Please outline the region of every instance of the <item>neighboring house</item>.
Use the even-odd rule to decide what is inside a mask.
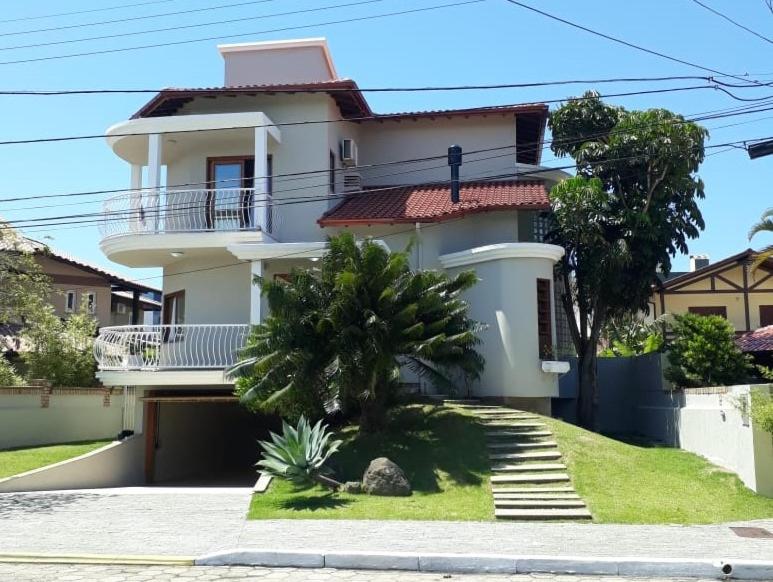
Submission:
[[[157,289],[131,281],[116,274],[56,250],[43,243],[29,238],[16,236],[16,249],[35,253],[35,258],[41,269],[50,279],[53,290],[50,299],[56,314],[63,318],[79,310],[84,302],[89,312],[96,318],[100,327],[134,323],[143,323],[147,315],[160,310],[160,303],[156,297],[161,293]],[[9,242],[5,247],[0,247],[0,252],[10,252]],[[153,318],[150,314],[150,324]]]
[[[324,39],[219,46],[225,65],[225,87],[163,90],[128,120],[108,128],[107,145],[131,167],[131,189],[106,201],[100,247],[108,258],[128,267],[163,267],[162,325],[139,332],[132,327],[114,328],[99,335],[96,346],[100,380],[107,386],[126,386],[127,398],[137,398],[136,413],[124,428],[146,433],[145,473],[148,480],[172,480],[221,463],[224,437],[252,420],[241,416],[224,369],[235,362],[252,325],[266,318],[267,305],[252,277],[280,278],[296,267],[310,267],[324,254],[326,237],[344,229],[380,240],[391,249],[402,250],[412,241],[412,266],[456,272],[473,268],[482,281],[468,293],[472,317],[487,324],[481,348],[487,363],[482,379],[469,388],[471,395],[501,399],[522,407],[549,413],[551,398],[558,395],[558,374],[567,367],[553,359],[562,342],[555,306],[554,266],[564,249],[542,243],[550,186],[566,174],[540,167],[548,109],[543,103],[387,114],[374,114],[355,81],[339,78]],[[464,148],[460,203],[452,203],[446,150],[454,143]],[[406,373],[405,383],[419,382]]]
[[[679,314],[688,312],[704,315],[719,315],[727,319],[739,334],[748,332],[764,326],[773,325],[773,261],[768,261],[755,270],[750,267],[754,260],[755,250],[747,250],[712,264],[706,256],[691,256],[690,272],[671,273],[669,277],[663,277],[653,287],[650,313],[656,318],[664,313]]]

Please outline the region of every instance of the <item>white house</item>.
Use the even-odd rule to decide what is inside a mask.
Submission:
[[[125,414],[125,429],[145,434],[145,470],[148,480],[169,480],[188,474],[191,465],[223,466],[223,452],[250,421],[235,401],[223,370],[235,361],[250,328],[266,316],[266,307],[252,276],[280,277],[295,267],[309,266],[325,252],[325,237],[345,229],[381,240],[392,249],[404,249],[411,239],[414,267],[448,270],[474,269],[482,281],[469,293],[472,317],[488,324],[482,348],[487,364],[481,381],[470,388],[472,395],[501,399],[520,407],[549,412],[551,397],[558,396],[556,315],[553,268],[563,249],[540,242],[549,187],[564,174],[539,167],[548,106],[536,104],[382,114],[373,113],[354,80],[339,78],[324,38],[218,46],[225,63],[224,87],[163,90],[128,120],[108,128],[108,146],[130,165],[131,189],[105,202],[101,247],[108,259],[129,267],[163,267],[163,325],[102,328],[96,347],[101,382],[123,388],[136,405]],[[452,203],[447,150],[454,143],[464,148],[459,203]]]

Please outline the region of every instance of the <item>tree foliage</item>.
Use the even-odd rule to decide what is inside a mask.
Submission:
[[[704,316],[688,313],[675,316],[671,330],[674,337],[669,343],[669,367],[665,372],[665,377],[678,387],[697,387],[735,384],[747,380],[753,370],[750,357],[742,353],[735,343],[735,333],[733,327],[725,318],[718,316]]]
[[[659,319],[655,321],[645,321],[639,314],[626,314],[608,319],[602,332],[602,342],[606,347],[600,351],[599,355],[605,357],[627,357],[641,355],[659,351],[664,347],[664,337],[663,332],[664,322]]]
[[[12,363],[0,354],[0,386],[14,386],[22,384],[23,380],[16,370]]]
[[[51,291],[50,280],[42,271],[28,242],[20,236],[4,222],[0,221],[0,323],[21,323],[44,304],[48,302]]]
[[[763,391],[763,389],[758,388],[752,390],[750,394],[750,412],[754,425],[773,435],[773,397],[769,391]]]
[[[773,208],[769,208],[763,213],[758,222],[753,225],[749,232],[748,237],[750,240],[758,234],[764,232],[773,233]],[[768,245],[758,253],[754,260],[753,267],[755,268],[773,257],[773,245]]]
[[[29,316],[29,320],[23,331],[23,338],[29,348],[21,354],[27,369],[28,377],[34,379],[46,379],[54,386],[66,386],[83,387],[92,386],[95,382],[96,363],[93,353],[93,343],[97,328],[97,320],[88,313],[85,301],[79,311],[62,321],[55,313],[53,306],[46,303]]]
[[[258,281],[269,304],[270,314],[264,323],[256,327],[245,351],[246,360],[236,366],[243,375],[237,382],[237,393],[253,407],[278,411],[286,416],[296,417],[302,413],[315,420],[336,404],[347,413],[360,409],[362,429],[378,430],[384,421],[386,405],[398,385],[400,367],[404,365],[423,377],[447,389],[477,379],[483,367],[483,359],[477,350],[479,325],[468,318],[466,304],[459,295],[477,282],[473,273],[465,272],[451,278],[439,272],[410,270],[407,252],[390,252],[377,242],[366,240],[359,245],[352,234],[346,233],[329,239],[329,249],[318,270],[294,270],[287,281]]]
[[[704,194],[703,183],[695,174],[704,157],[706,130],[680,116],[663,109],[632,111],[603,104],[596,92],[588,92],[580,100],[571,100],[552,113],[549,123],[553,136],[552,149],[558,156],[569,155],[576,161],[577,175],[555,185],[550,194],[555,223],[547,239],[564,247],[566,252],[559,266],[564,280],[563,304],[569,320],[571,335],[579,357],[580,387],[578,402],[578,416],[583,426],[594,427],[597,399],[596,364],[597,346],[606,321],[610,318],[647,310],[652,283],[659,267],[666,273],[670,272],[672,256],[687,252],[687,240],[697,237],[704,224],[698,205]]]

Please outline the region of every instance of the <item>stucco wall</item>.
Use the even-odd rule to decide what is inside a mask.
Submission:
[[[5,479],[0,479],[0,492],[41,491],[119,487],[143,484],[143,439],[139,437],[131,437],[123,441],[115,442],[81,456]]]
[[[48,400],[48,407],[41,406],[41,395],[37,389],[12,388],[0,390],[0,449],[110,438],[116,436],[122,429],[122,415],[123,397],[117,393],[110,396],[110,406],[105,407],[103,391],[91,389],[80,389],[87,393],[83,395],[68,393],[62,394],[60,390],[54,389]]]
[[[45,273],[52,277],[53,281],[52,285],[53,291],[50,296],[50,300],[58,316],[63,317],[67,315],[65,308],[65,292],[71,290],[76,291],[76,310],[80,307],[86,292],[96,292],[96,309],[95,316],[101,325],[110,325],[111,319],[111,293],[110,286],[107,282],[92,274],[73,266],[56,261],[44,256],[38,256],[36,259]],[[57,282],[57,277],[71,277],[74,282],[77,278],[89,281],[84,283]]]

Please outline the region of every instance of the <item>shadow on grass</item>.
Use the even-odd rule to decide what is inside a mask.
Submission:
[[[297,511],[313,511],[327,509],[334,509],[344,507],[349,505],[353,502],[348,499],[343,499],[335,496],[331,493],[320,496],[318,495],[299,495],[281,502],[280,508]]]
[[[438,472],[442,471],[449,479],[458,485],[476,486],[481,484],[483,475],[488,474],[489,470],[483,429],[471,418],[441,407],[415,404],[390,410],[386,431],[378,434],[358,434],[355,429],[347,429],[342,435],[345,441],[336,460],[338,474],[346,480],[359,480],[370,461],[377,457],[386,456],[403,468],[414,490],[418,492],[432,493],[441,491]]]

